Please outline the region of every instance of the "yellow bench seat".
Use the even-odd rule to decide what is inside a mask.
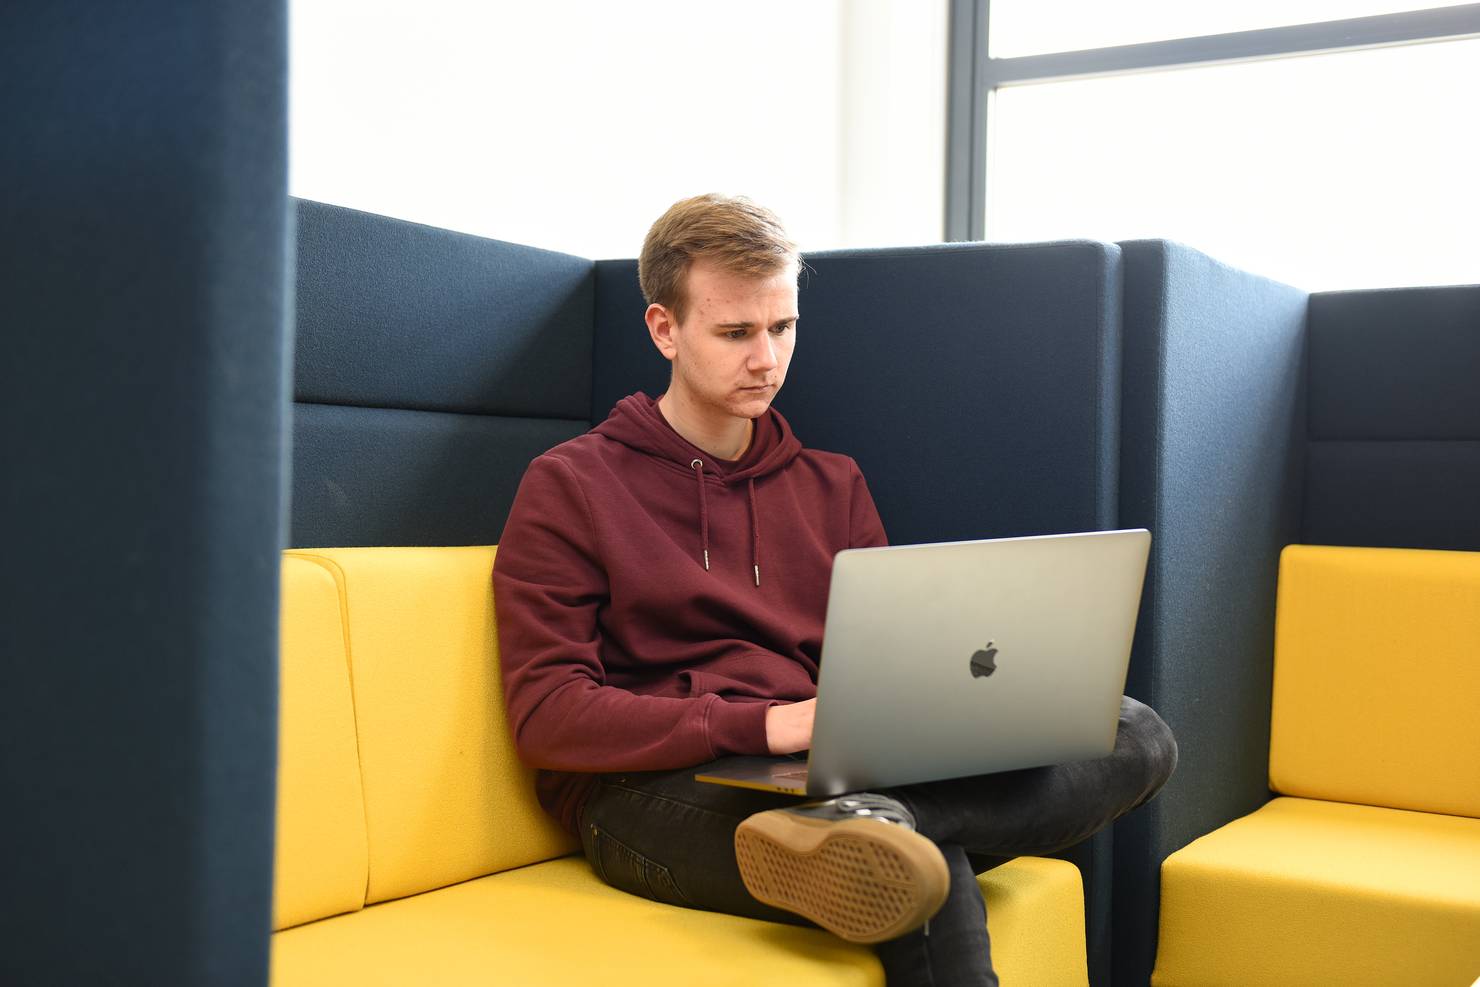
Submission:
[[[1480,819],[1300,798],[1276,798],[1255,812],[1197,840],[1167,858],[1163,865],[1160,942],[1153,987],[1209,987],[1258,984],[1303,985],[1469,985],[1480,973]]]
[[[534,798],[533,773],[517,759],[502,703],[491,584],[493,547],[299,549],[284,556],[279,787],[272,976],[274,987],[335,984],[383,985],[738,984],[883,984],[882,969],[873,951],[817,930],[659,904],[606,887]],[[978,878],[987,899],[994,960],[1005,984],[1080,987],[1087,985],[1082,890],[1078,869],[1063,860],[1019,858]]]
[[[581,857],[567,857],[488,876],[277,932],[273,938],[271,983],[276,987],[353,983],[362,987],[415,984],[427,987],[495,982],[513,987],[550,984],[695,984],[746,987],[762,982],[795,985],[883,985],[882,969],[871,948],[850,944],[824,931],[660,904],[606,887]],[[1077,869],[1063,861],[1021,857],[978,878],[987,897],[995,963],[1004,984],[1085,985],[1082,895]]]

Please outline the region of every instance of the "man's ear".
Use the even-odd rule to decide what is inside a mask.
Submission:
[[[661,354],[671,362],[676,357],[676,345],[673,336],[677,323],[671,310],[660,304],[654,303],[649,305],[645,313],[645,319],[652,341]]]

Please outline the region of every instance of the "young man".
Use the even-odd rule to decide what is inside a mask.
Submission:
[[[1154,711],[1126,697],[1114,753],[1096,761],[917,785],[802,804],[792,797],[693,781],[696,768],[735,755],[784,756],[809,749],[830,567],[840,549],[886,544],[883,527],[858,466],[846,456],[803,448],[771,403],[785,381],[796,338],[799,255],[773,214],[745,200],[708,195],[678,202],[652,226],[638,261],[649,335],[673,369],[663,396],[630,395],[597,427],[534,460],[523,480],[500,544],[494,575],[506,699],[518,752],[536,770],[540,803],[580,839],[597,875],[615,887],[664,902],[794,923],[815,923],[853,941],[875,943],[890,984],[994,984],[982,899],[973,875],[985,859],[1052,852],[1082,840],[1156,794],[1176,764],[1176,742]]]

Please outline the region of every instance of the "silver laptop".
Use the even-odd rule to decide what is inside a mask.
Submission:
[[[1113,749],[1150,543],[1148,530],[1129,530],[847,550],[837,554],[831,580],[811,751],[788,758],[736,758],[722,771],[696,774],[697,780],[813,797],[1096,758]]]

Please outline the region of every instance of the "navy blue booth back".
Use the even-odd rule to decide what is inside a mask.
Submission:
[[[1320,293],[1312,296],[1310,308],[1310,445],[1302,538],[1310,543],[1480,550],[1480,330],[1480,285]]]
[[[449,544],[496,542],[514,490],[530,458],[601,420],[621,395],[666,387],[667,366],[647,339],[634,261],[598,262],[451,232],[316,202],[299,201],[299,271],[292,542],[296,545]],[[865,471],[894,542],[1092,529],[1113,525],[1116,516],[1119,394],[1118,249],[1101,243],[1018,246],[952,245],[897,251],[841,251],[811,256],[802,294],[802,335],[788,386],[778,404],[806,443],[855,455]]]
[[[296,546],[433,545],[496,544],[524,469],[535,455],[589,428],[594,265],[586,259],[439,229],[317,202],[299,200],[292,544]]]
[[[797,347],[786,385],[776,403],[805,445],[851,454],[866,476],[892,542],[897,544],[1098,529],[1114,525],[1118,453],[1119,377],[1119,257],[1116,248],[1093,242],[1010,246],[971,244],[809,254],[800,292]],[[662,393],[669,368],[647,337],[634,261],[604,261],[597,264],[598,300],[593,408],[599,413],[633,390]]]

